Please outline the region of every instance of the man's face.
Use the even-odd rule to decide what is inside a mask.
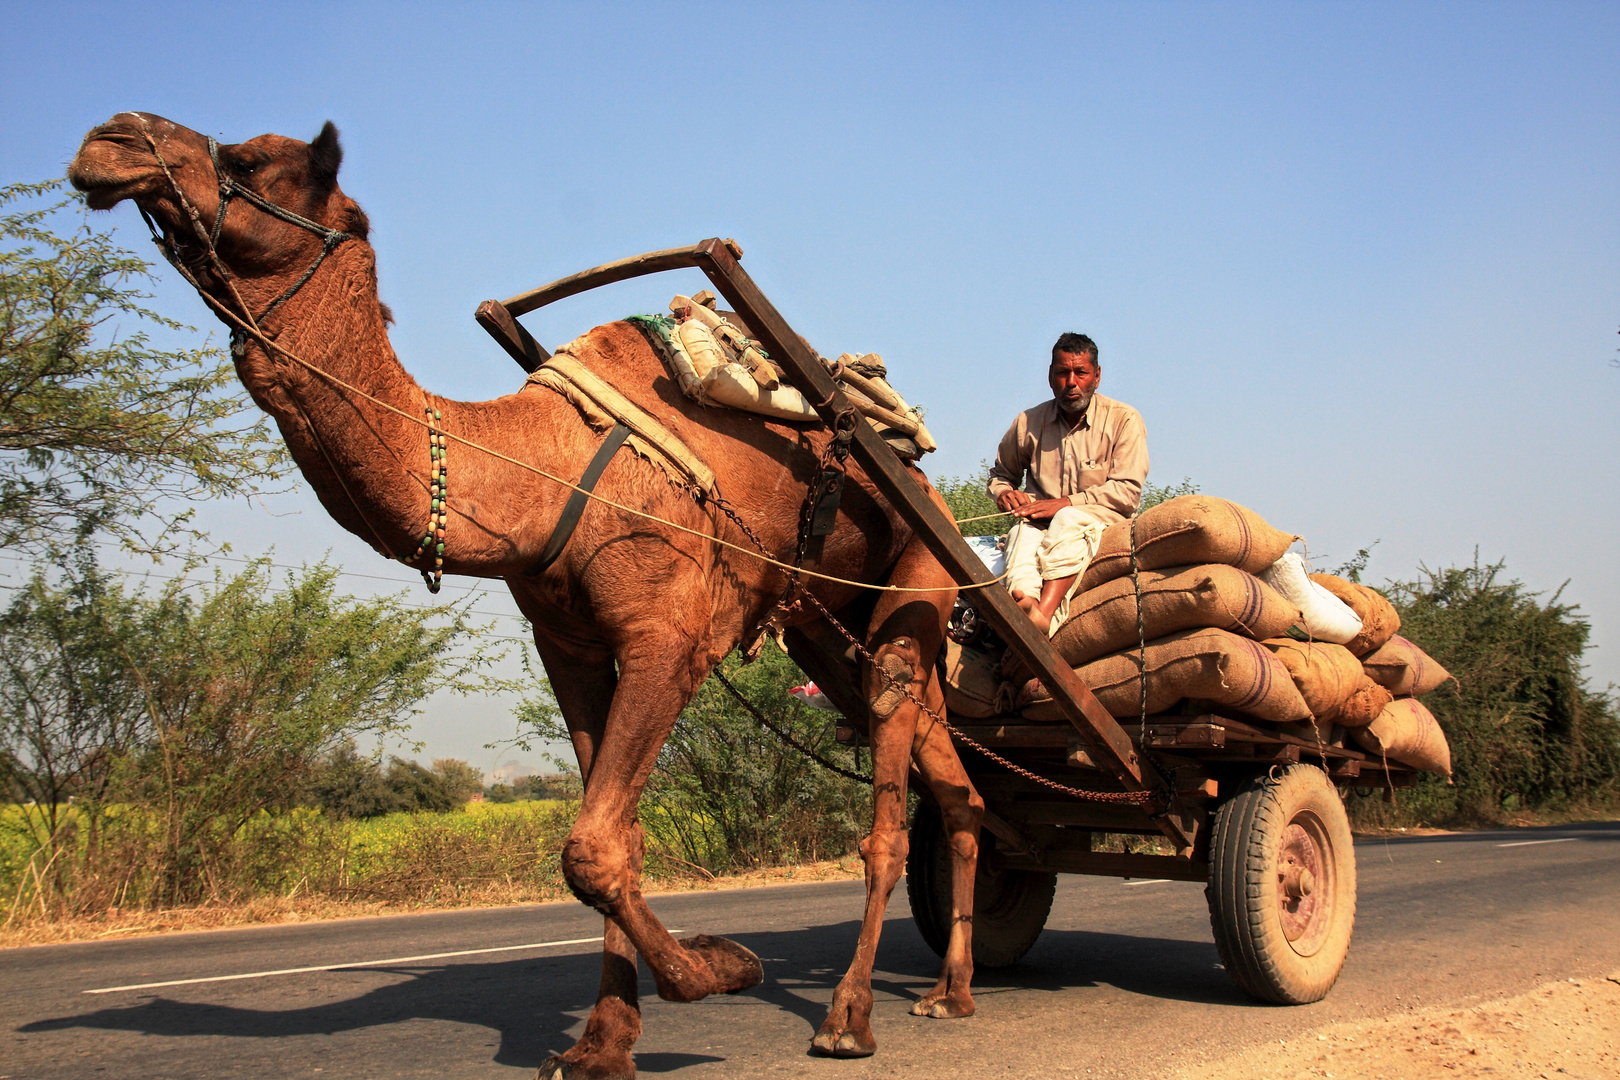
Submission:
[[[1096,390],[1100,380],[1100,369],[1094,357],[1088,354],[1058,353],[1049,369],[1049,384],[1060,409],[1067,415],[1076,416],[1082,411]]]

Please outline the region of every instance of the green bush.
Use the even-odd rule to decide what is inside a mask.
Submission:
[[[335,569],[322,565],[289,574],[282,589],[273,589],[263,561],[197,590],[180,579],[151,594],[132,590],[86,561],[52,578],[38,571],[0,615],[0,764],[8,784],[25,795],[17,820],[52,871],[31,885],[61,913],[99,909],[118,897],[118,904],[177,904],[217,898],[230,878],[239,834],[264,811],[286,809],[304,800],[322,759],[358,736],[385,737],[399,733],[418,702],[437,690],[483,686],[477,672],[494,654],[457,658],[451,651],[474,633],[459,613],[408,606],[397,596],[363,600],[338,594]],[[441,778],[411,763],[395,762],[384,778],[395,807],[447,809],[454,804]]]
[[[1452,750],[1454,784],[1427,776],[1413,790],[1396,794],[1397,816],[1377,806],[1353,804],[1363,821],[1396,819],[1435,822],[1496,821],[1509,811],[1612,804],[1620,794],[1620,714],[1612,692],[1592,690],[1582,670],[1590,628],[1577,606],[1562,602],[1561,591],[1546,599],[1506,576],[1504,564],[1475,565],[1421,571],[1417,578],[1385,586],[1402,619],[1401,634],[1419,645],[1458,679],[1422,699],[1444,728]]]
[[[649,868],[656,867],[661,857],[719,872],[841,857],[854,849],[871,824],[871,788],[828,771],[761,726],[713,676],[682,713],[658,757],[641,799],[641,819],[647,838]],[[807,678],[783,651],[767,643],[756,661],[746,665],[737,653],[726,658],[720,670],[770,723],[813,752],[853,770],[858,756],[836,744],[834,715],[810,709],[789,695],[789,689]],[[523,740],[559,742],[568,738],[548,691],[524,701],[518,712]]]

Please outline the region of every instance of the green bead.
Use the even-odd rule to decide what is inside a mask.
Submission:
[[[438,420],[442,418],[439,410],[436,407],[433,411],[434,420]]]
[[[434,497],[431,503],[431,510],[436,512],[439,508],[440,504],[440,498]]]
[[[435,552],[438,556],[444,554],[445,546],[443,542],[440,542],[436,545]]]

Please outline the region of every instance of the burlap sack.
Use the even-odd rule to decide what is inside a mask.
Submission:
[[[1371,680],[1363,670],[1361,664],[1344,646],[1325,642],[1301,642],[1288,638],[1273,638],[1263,643],[1287,669],[1296,687],[1318,722],[1354,727],[1365,726],[1374,720],[1392,698],[1389,692]]]
[[[1276,562],[1296,538],[1273,528],[1251,510],[1226,500],[1200,495],[1187,495],[1168,500],[1142,513],[1136,523],[1137,564],[1140,569],[1218,563],[1235,566],[1255,575]],[[1082,578],[1082,592],[1131,572],[1131,521],[1111,525],[1104,535],[1101,547]]]
[[[1143,631],[1149,642],[1189,628],[1214,627],[1256,639],[1279,637],[1301,622],[1300,610],[1252,575],[1229,565],[1212,564],[1141,573]],[[1139,643],[1136,594],[1129,574],[1075,597],[1070,604],[1070,616],[1053,637],[1053,646],[1072,667]]]
[[[1387,688],[1395,695],[1416,697],[1427,694],[1452,677],[1449,672],[1408,639],[1396,634],[1376,650],[1361,659],[1361,663],[1368,676],[1375,682]]]
[[[1284,723],[1306,719],[1311,712],[1282,665],[1261,643],[1218,629],[1209,628],[1180,632],[1150,643],[1145,647],[1149,714],[1163,712],[1184,698],[1198,698],[1269,722]],[[1141,681],[1137,650],[1129,650],[1077,667],[1076,674],[1090,687],[1104,708],[1117,717],[1135,717],[1139,714]],[[1048,722],[1062,719],[1063,714],[1039,680],[1029,680],[1019,695],[1017,704],[1026,719]]]
[[[948,637],[944,644],[946,673],[945,682],[945,698],[948,714],[968,718],[984,718],[994,715],[996,695],[1000,680],[995,659],[975,649],[965,648]]]
[[[1310,580],[1322,586],[1353,609],[1362,622],[1361,632],[1344,644],[1356,657],[1364,657],[1384,645],[1399,630],[1400,618],[1390,601],[1374,589],[1327,574],[1311,574]]]
[[[1415,698],[1395,698],[1368,727],[1351,730],[1352,737],[1368,751],[1414,768],[1451,776],[1451,755],[1445,735],[1434,716]]]

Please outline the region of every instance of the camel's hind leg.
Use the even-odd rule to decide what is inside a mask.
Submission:
[[[865,666],[865,692],[870,703],[874,796],[874,826],[860,848],[866,865],[867,900],[855,957],[835,991],[829,1014],[811,1043],[814,1051],[840,1057],[867,1056],[877,1049],[869,1024],[873,999],[870,982],[884,912],[893,889],[903,871],[907,853],[905,817],[909,762],[920,723],[929,723],[907,691],[942,713],[944,696],[932,673],[956,588],[919,540],[912,540],[890,579],[893,584],[923,588],[938,587],[937,593],[884,594],[875,611],[867,645],[877,664]]]

